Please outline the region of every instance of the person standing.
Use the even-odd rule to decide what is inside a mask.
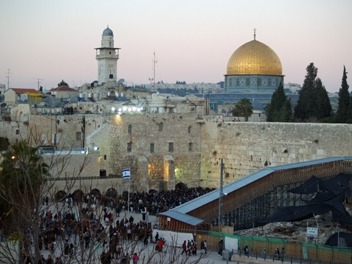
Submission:
[[[221,239],[218,244],[218,254],[221,255],[222,255],[222,252],[224,248],[224,244],[223,239]]]
[[[187,244],[185,239],[182,245],[182,250],[181,254],[182,256],[184,252],[187,256]]]
[[[132,260],[133,264],[137,264],[139,260],[139,255],[138,257],[137,253],[134,253],[132,257]]]
[[[204,246],[203,244],[204,248],[204,253],[207,254],[207,242],[208,241],[204,240]]]
[[[267,254],[265,247],[262,252],[262,257],[265,261],[266,260]]]

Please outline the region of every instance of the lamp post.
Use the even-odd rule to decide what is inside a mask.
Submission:
[[[223,159],[221,159],[220,162],[220,180],[219,197],[219,211],[218,220],[219,232],[221,232],[222,220],[222,215],[223,197],[224,193],[223,192]]]

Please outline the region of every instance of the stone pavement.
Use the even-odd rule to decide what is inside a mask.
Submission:
[[[206,256],[202,257],[198,263],[203,264],[218,264],[223,263],[221,264],[228,263],[238,264],[247,263],[257,264],[268,263],[276,263],[278,264],[283,262],[277,260],[273,261],[270,257],[265,260],[261,258],[249,257],[236,255],[232,255],[231,260],[225,260],[219,255],[217,251],[212,251],[210,250]],[[122,212],[120,216],[121,218],[126,213],[126,217],[129,218],[131,214],[136,222],[142,220],[142,215],[139,213],[135,213]],[[156,244],[150,243],[147,248],[143,250],[145,255],[151,254]],[[198,256],[189,256],[187,261],[182,263],[192,263],[200,257],[200,250],[198,250]],[[157,225],[157,216],[149,216],[149,220],[152,224],[152,226]],[[180,258],[185,256],[181,256],[181,251],[182,251],[179,247],[176,251]],[[164,261],[162,263],[168,264],[167,257],[164,257]],[[286,264],[291,263],[285,261]],[[141,257],[143,257],[143,252]]]
[[[136,251],[140,253],[140,259],[139,263],[144,264],[143,258],[146,258],[154,254],[153,260],[154,259],[153,263],[157,263],[170,264],[170,255],[174,255],[180,262],[185,264],[190,263],[195,263],[198,259],[200,261],[196,263],[205,264],[234,263],[238,264],[249,263],[255,264],[266,263],[282,263],[281,261],[275,260],[275,262],[269,258],[265,260],[258,258],[242,256],[236,255],[232,255],[231,260],[226,260],[215,251],[209,250],[207,255],[201,257],[199,249],[196,256],[187,256],[181,255],[182,249],[180,248],[173,248],[169,249],[166,253],[159,253],[154,250],[155,246],[155,243],[149,243],[145,248],[144,243],[140,241],[137,246]],[[124,210],[117,219],[121,219],[125,217],[128,219],[132,215],[134,219],[134,222],[139,222],[142,218],[142,213],[131,213]],[[147,219],[153,226],[157,226],[157,217],[149,215]],[[49,254],[48,250],[43,250],[42,252],[45,258]],[[284,263],[288,264],[291,262],[286,262]],[[100,263],[100,260],[95,263]]]

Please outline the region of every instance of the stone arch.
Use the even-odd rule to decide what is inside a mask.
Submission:
[[[155,193],[159,192],[158,191],[154,189],[150,189],[149,192],[150,194]]]
[[[116,198],[118,194],[115,188],[109,188],[106,192],[106,197],[112,198]]]
[[[82,190],[78,189],[76,190],[72,193],[72,197],[74,201],[78,202],[82,202],[83,200],[84,192]]]
[[[101,193],[99,189],[95,188],[96,189],[92,189],[90,192],[90,195],[93,195],[99,199],[101,198]]]
[[[175,185],[175,189],[179,190],[183,190],[188,189],[187,185],[185,183],[181,182],[180,182]]]
[[[64,200],[67,195],[67,193],[65,191],[61,190],[56,193],[54,198],[56,202],[64,201]]]

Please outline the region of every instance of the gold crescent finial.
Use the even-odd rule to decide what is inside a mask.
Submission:
[[[256,28],[254,28],[254,40],[256,40]]]

